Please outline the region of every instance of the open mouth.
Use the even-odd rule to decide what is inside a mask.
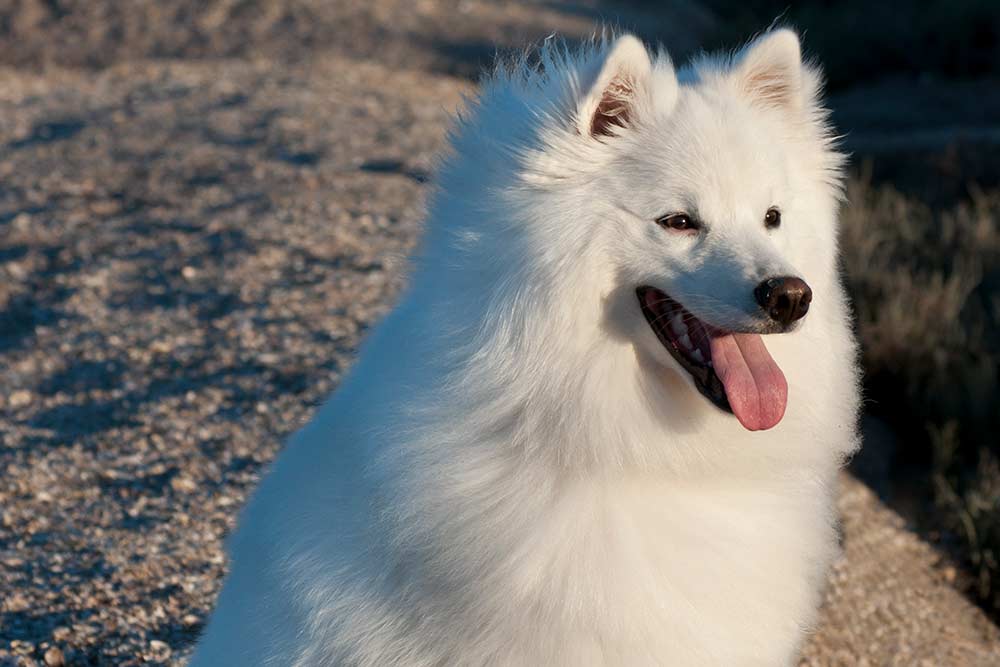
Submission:
[[[718,408],[735,415],[742,425],[749,430],[763,430],[774,427],[783,417],[787,402],[787,385],[784,375],[771,356],[759,334],[724,331],[699,319],[662,291],[650,286],[642,286],[636,290],[642,312],[659,340],[676,361],[692,378],[698,391]]]

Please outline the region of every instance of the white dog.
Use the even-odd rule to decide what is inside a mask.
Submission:
[[[776,29],[732,57],[704,57],[681,71],[628,35],[572,53],[552,44],[542,48],[538,67],[521,62],[494,75],[455,129],[407,292],[370,339],[350,377],[307,427],[293,438],[249,505],[231,545],[232,570],[194,659],[194,665],[568,665],[788,665],[815,618],[827,569],[838,550],[833,503],[837,469],[855,447],[858,394],[856,351],[837,267],[836,244],[842,157],[835,150],[820,102],[820,75],[802,61],[795,33]]]

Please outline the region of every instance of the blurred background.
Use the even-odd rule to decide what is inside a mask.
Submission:
[[[605,24],[633,30],[682,62],[702,49],[735,48],[776,20],[800,29],[807,52],[825,67],[833,119],[852,158],[842,237],[844,273],[855,308],[865,371],[865,446],[850,469],[932,549],[934,574],[998,621],[1000,612],[1000,4],[993,0],[933,0],[917,3],[731,1],[224,0],[0,0],[0,664],[176,664],[205,620],[224,568],[221,546],[243,500],[289,433],[302,424],[343,374],[364,331],[388,309],[401,283],[402,261],[419,234],[422,201],[451,116],[494,56],[558,33],[574,43]]]

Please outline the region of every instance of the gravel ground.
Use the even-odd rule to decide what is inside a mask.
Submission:
[[[60,646],[71,664],[128,664],[166,660],[198,632],[222,573],[221,540],[262,466],[338,380],[367,326],[385,310],[399,284],[402,261],[418,232],[422,184],[464,84],[333,59],[302,70],[232,62],[200,66],[164,64],[112,69],[94,78],[52,71],[43,78],[9,72],[0,103],[0,144],[6,148],[0,168],[0,376],[4,390],[0,403],[0,599],[0,652],[42,657],[49,645]]]
[[[652,39],[669,34],[671,52],[677,56],[702,48],[702,36],[718,21],[709,10],[690,0],[632,1],[582,0],[563,2],[536,0],[165,0],[122,3],[115,0],[0,0],[0,58],[0,62],[32,67],[48,64],[93,68],[144,58],[250,58],[292,63],[309,62],[320,53],[370,59],[399,68],[429,70],[474,78],[499,50],[518,48],[556,32],[571,41],[592,35],[598,25],[629,26]]]
[[[591,29],[596,10],[585,2],[573,12],[505,3],[506,13],[484,3],[420,3],[416,17],[396,22],[399,2],[335,3],[326,15],[282,15],[243,26],[262,46],[251,54],[240,42],[236,15],[223,13],[217,40],[186,49],[198,59],[166,60],[182,54],[183,33],[153,33],[139,20],[92,36],[92,22],[53,24],[51,4],[23,0],[17,8],[21,23],[0,34],[0,101],[0,665],[180,664],[211,606],[225,567],[221,544],[241,504],[285,436],[304,422],[346,369],[367,327],[389,308],[419,232],[422,200],[452,112],[473,88],[462,78],[470,60],[455,57],[456,43],[481,54],[482,46],[561,27],[572,34]],[[835,571],[823,624],[804,652],[804,664],[996,665],[1000,642],[996,628],[948,586],[955,573],[856,481],[844,478],[845,557]],[[465,7],[451,42],[407,40],[416,31],[438,35],[459,5]],[[321,44],[338,15],[363,44]],[[33,39],[41,29],[70,42],[85,37],[90,47],[63,53],[56,39]],[[143,3],[146,12],[173,5],[178,27],[192,22],[179,3]],[[237,11],[245,2],[204,2],[204,11]],[[115,18],[114,4],[94,2],[87,9]],[[378,62],[370,60],[375,35],[387,45]],[[294,10],[321,6],[304,1],[285,3]]]

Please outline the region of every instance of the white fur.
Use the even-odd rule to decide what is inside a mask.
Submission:
[[[827,568],[837,551],[833,499],[837,468],[856,445],[857,382],[854,344],[836,262],[836,225],[841,159],[833,149],[818,100],[819,75],[800,61],[797,36],[782,29],[763,36],[734,58],[704,58],[677,74],[665,54],[651,59],[638,41],[627,36],[570,54],[557,46],[542,47],[540,69],[518,63],[490,79],[454,131],[408,291],[367,343],[353,372],[310,424],[293,438],[247,508],[231,545],[232,570],[192,665],[788,665],[816,615]],[[795,333],[765,336],[766,345],[788,379],[789,397],[785,418],[771,431],[751,432],[703,398],[664,349],[639,311],[635,286],[655,284],[707,321],[735,328],[754,312],[752,288],[769,275],[804,276],[815,294],[811,311]],[[589,136],[590,116],[616,74],[627,76],[623,97],[631,122],[608,136]],[[652,222],[665,212],[696,209],[707,230],[697,237],[672,234]],[[781,205],[783,225],[771,233],[761,223],[770,205]]]

